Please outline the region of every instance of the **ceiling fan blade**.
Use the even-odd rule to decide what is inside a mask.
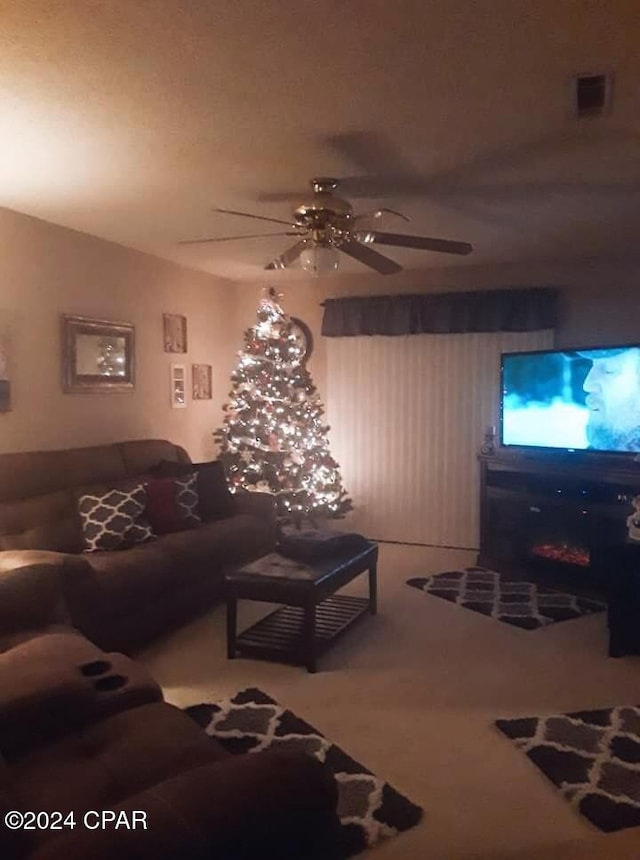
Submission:
[[[367,231],[356,234],[361,241],[367,243],[378,243],[388,245],[464,255],[469,254],[473,249],[469,243],[449,240],[374,231]]]
[[[339,245],[339,249],[353,258],[358,260],[381,274],[392,274],[401,271],[402,267],[394,261],[386,257],[355,239],[352,239]]]
[[[285,232],[267,233],[220,237],[216,237],[190,240],[182,240],[177,243],[181,245],[187,245],[214,242],[232,241],[242,239],[249,239],[270,237],[277,236],[291,236],[302,235],[298,233],[290,231]]]
[[[407,222],[411,221],[410,217],[396,210],[384,207],[372,211],[359,214],[353,218],[353,222],[355,223],[359,221],[370,219],[379,219],[388,214],[398,217]]]
[[[224,209],[215,207],[211,211],[225,214],[229,214],[241,216],[285,225],[294,228],[298,225],[291,222],[273,218],[235,210]]]
[[[308,240],[306,239],[302,239],[294,245],[289,248],[265,266],[265,270],[280,270],[288,267],[298,259],[302,251],[307,244]]]

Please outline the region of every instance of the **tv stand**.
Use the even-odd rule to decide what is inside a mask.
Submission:
[[[611,581],[618,574],[612,559],[620,557],[619,549],[628,546],[627,518],[633,509],[631,499],[640,492],[640,464],[633,459],[600,456],[592,452],[517,452],[500,448],[494,455],[481,455],[480,540],[479,565],[553,587],[566,588],[579,595],[606,598],[611,592]],[[637,617],[640,621],[640,604]]]

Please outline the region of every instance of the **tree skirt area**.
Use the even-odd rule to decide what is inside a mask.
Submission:
[[[415,577],[407,580],[407,584],[428,594],[441,598],[524,630],[533,630],[556,622],[568,620],[606,610],[606,605],[602,602],[542,587],[530,582],[509,580],[504,574],[478,567],[473,567],[422,577]]]
[[[314,756],[329,767],[337,781],[339,793],[338,813],[341,821],[344,853],[350,856],[374,846],[382,840],[415,826],[421,820],[422,810],[389,785],[324,737],[319,731],[258,689],[249,687],[228,699],[191,706],[185,711],[212,737],[231,753],[240,754],[278,749],[302,751]]]
[[[605,709],[576,712],[560,715],[496,720],[496,725],[554,784],[575,809],[602,831],[609,832],[640,825],[640,708],[633,706],[620,706]]]

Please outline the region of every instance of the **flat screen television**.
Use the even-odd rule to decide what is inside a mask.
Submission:
[[[570,451],[595,451],[603,453],[640,453],[640,343],[631,345],[510,353],[501,354],[500,442],[503,447],[512,446]]]

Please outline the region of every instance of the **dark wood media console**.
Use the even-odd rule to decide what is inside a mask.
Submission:
[[[638,557],[638,575],[640,579],[640,546],[629,547],[626,519],[633,510],[631,499],[640,493],[640,464],[631,459],[601,456],[591,452],[561,453],[527,453],[499,450],[495,455],[481,455],[480,542],[478,564],[553,587],[568,587],[575,593],[595,597],[610,597],[612,585],[620,572],[620,559]],[[640,606],[637,617],[640,625]]]

